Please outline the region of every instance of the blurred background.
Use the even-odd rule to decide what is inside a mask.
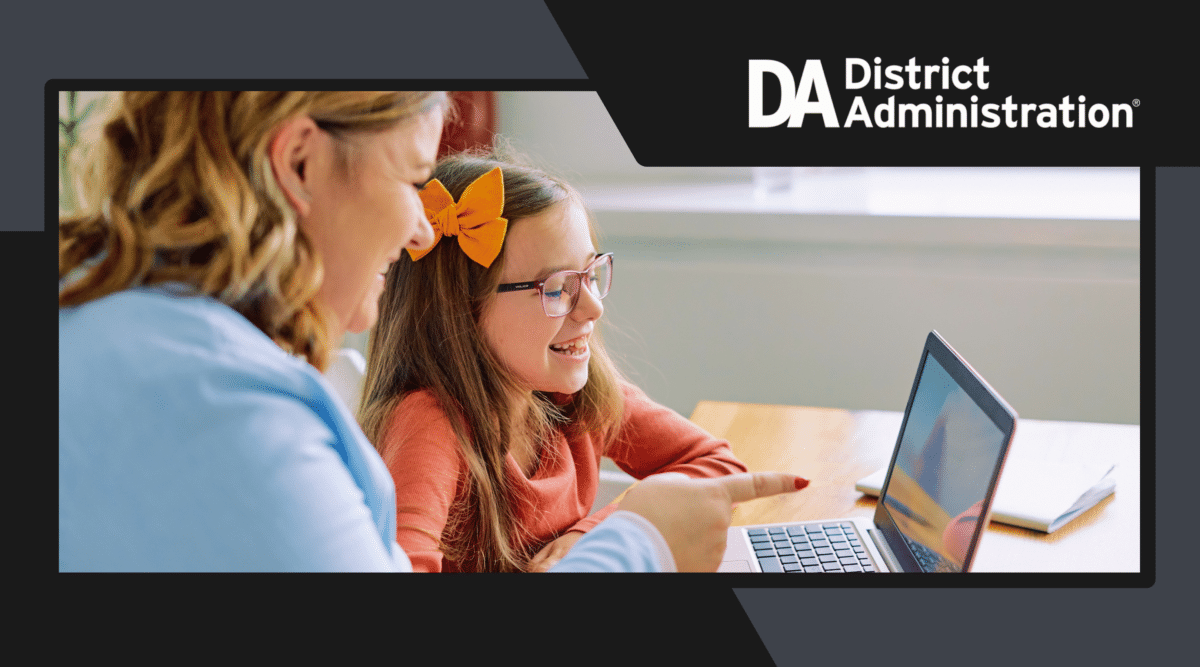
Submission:
[[[606,341],[622,369],[655,399],[688,417],[701,399],[903,411],[926,334],[936,328],[1024,418],[1140,424],[1140,176],[1137,168],[689,168],[646,168],[636,163],[595,92],[475,92],[461,95],[462,121],[446,133],[447,151],[502,136],[535,163],[567,179],[583,193],[598,223],[602,251],[616,252],[613,289],[605,301]],[[94,92],[70,99],[60,98],[60,155],[68,151]],[[346,345],[365,351],[367,334],[347,338]]]
[[[497,131],[537,162],[567,178],[584,193],[600,227],[602,250],[616,252],[613,288],[605,302],[606,340],[625,370],[651,397],[688,416],[700,399],[904,411],[926,333],[936,328],[1024,418],[1140,424],[1140,176],[1138,168],[943,169],[939,168],[646,168],[636,163],[595,92],[502,92],[495,95]]]

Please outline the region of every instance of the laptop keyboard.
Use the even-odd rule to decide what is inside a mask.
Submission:
[[[814,524],[747,529],[748,535],[763,572],[815,573],[820,572],[872,572],[876,571],[852,524],[847,522]]]

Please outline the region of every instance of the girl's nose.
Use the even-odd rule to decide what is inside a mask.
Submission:
[[[577,303],[571,314],[576,319],[580,321],[595,320],[600,318],[604,311],[603,303],[594,290],[589,287],[589,283],[585,280],[581,288]]]

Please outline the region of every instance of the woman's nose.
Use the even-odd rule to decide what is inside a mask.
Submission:
[[[422,250],[429,247],[432,243],[434,239],[434,233],[430,222],[428,221],[423,213],[423,208],[418,208],[418,222],[412,237],[406,246],[415,250]]]

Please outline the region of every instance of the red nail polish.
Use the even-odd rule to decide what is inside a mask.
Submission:
[[[796,490],[805,488],[809,484],[808,480],[800,477],[796,477],[794,481]]]

